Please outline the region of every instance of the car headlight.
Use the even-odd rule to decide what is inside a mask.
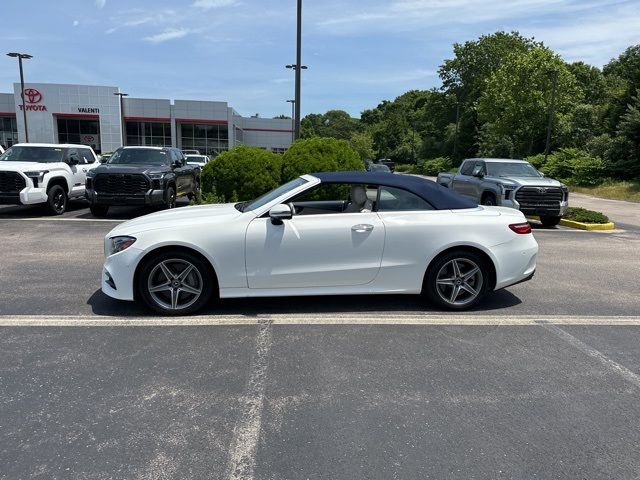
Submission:
[[[128,236],[118,236],[110,238],[109,247],[107,254],[109,256],[114,254],[125,250],[135,243],[136,238]]]
[[[36,187],[37,189],[38,183],[42,183],[45,175],[50,172],[47,170],[43,170],[41,171],[29,171],[23,173],[34,182],[34,187]]]
[[[149,176],[150,179],[155,180],[161,180],[164,176],[166,174],[162,173],[150,173]]]

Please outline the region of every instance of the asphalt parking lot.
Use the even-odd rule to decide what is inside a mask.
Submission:
[[[81,203],[61,218],[41,218],[38,212],[0,206],[0,238],[3,248],[0,270],[0,460],[0,478],[146,479],[193,478],[247,479],[580,478],[589,479],[636,478],[640,477],[640,285],[640,227],[632,219],[614,232],[583,232],[564,228],[534,229],[541,248],[537,273],[532,281],[495,293],[475,311],[456,315],[433,310],[418,298],[404,296],[234,300],[221,302],[194,319],[166,321],[130,304],[113,301],[99,292],[103,236],[120,221],[140,212],[116,209],[106,220],[94,220]]]

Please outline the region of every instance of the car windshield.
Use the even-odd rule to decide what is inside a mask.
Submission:
[[[63,161],[64,149],[56,147],[17,146],[15,146],[8,149],[4,154],[0,155],[0,161],[32,162],[35,163],[54,163]]]
[[[153,165],[166,165],[169,161],[169,156],[167,151],[162,150],[135,148],[127,148],[116,151],[109,159],[107,163],[110,164],[130,164]]]
[[[531,164],[527,163],[513,162],[514,163],[502,162],[486,162],[487,172],[489,176],[503,177],[507,176],[522,177],[540,177],[541,175]]]
[[[250,202],[243,202],[236,204],[236,208],[242,212],[256,209],[269,203],[279,197],[308,182],[303,178],[299,177],[273,190]]]

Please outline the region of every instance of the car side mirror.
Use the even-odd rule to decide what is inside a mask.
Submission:
[[[293,216],[293,211],[291,205],[287,204],[280,204],[271,208],[269,212],[269,216],[271,219],[271,223],[275,225],[282,225],[284,220],[290,220]]]
[[[174,160],[172,163],[172,167],[177,168],[182,167],[183,165],[182,161],[178,160]]]
[[[475,169],[472,173],[472,176],[479,178],[483,178],[484,177],[484,173],[480,170],[475,171]]]
[[[71,165],[78,165],[79,163],[79,157],[75,155],[70,155],[68,159],[68,164]]]

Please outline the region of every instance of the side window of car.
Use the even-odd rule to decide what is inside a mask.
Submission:
[[[460,170],[460,174],[463,175],[471,175],[473,169],[474,163],[473,161],[465,161],[461,167]]]
[[[91,152],[91,150],[87,149],[78,149],[80,161],[80,164],[90,164],[94,163],[94,158]]]
[[[379,199],[377,211],[383,212],[386,211],[410,211],[433,210],[433,206],[419,196],[405,190],[397,188],[380,186]]]
[[[364,213],[374,211],[375,203],[377,196],[377,186],[366,185],[336,184],[324,183],[306,191],[290,200],[294,205],[296,215],[315,215],[345,213]]]
[[[486,175],[485,163],[481,161],[476,161],[473,166],[472,173],[470,173],[474,176],[481,175]]]
[[[75,148],[70,148],[66,151],[66,155],[65,157],[67,162],[73,157],[75,157],[80,163],[81,161],[81,159],[77,149]]]

